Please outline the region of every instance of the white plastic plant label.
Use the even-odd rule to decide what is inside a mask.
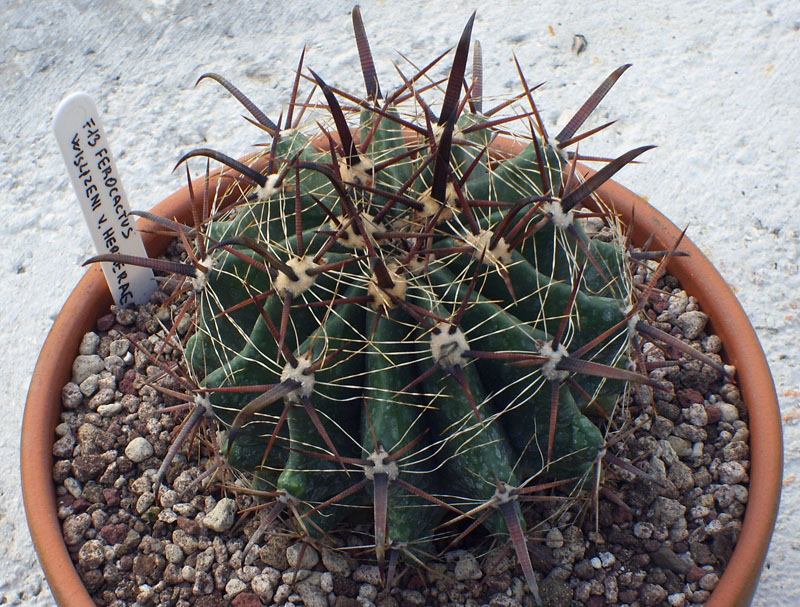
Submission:
[[[147,257],[141,237],[135,225],[134,217],[129,215],[130,208],[96,106],[86,93],[73,93],[61,102],[54,115],[54,131],[74,189],[98,254],[121,254]],[[120,306],[146,303],[157,286],[152,270],[118,262],[102,262],[102,267],[115,303]]]

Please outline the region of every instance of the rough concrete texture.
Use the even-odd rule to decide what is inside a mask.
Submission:
[[[616,125],[581,148],[584,153],[612,155],[646,143],[660,146],[645,155],[646,164],[627,167],[617,179],[649,199],[697,242],[732,285],[758,331],[774,373],[786,426],[786,468],[783,506],[755,606],[800,605],[800,586],[796,585],[800,456],[800,354],[797,347],[800,237],[799,197],[792,168],[800,150],[800,79],[800,4],[776,0],[731,0],[727,2],[529,2],[519,0],[479,6],[474,32],[484,47],[486,92],[500,96],[519,88],[511,53],[516,53],[531,82],[547,81],[536,97],[548,127],[559,128],[595,86],[619,64],[634,63],[592,119],[591,127],[616,118]],[[274,118],[287,99],[297,58],[306,43],[308,64],[330,82],[360,91],[361,81],[350,26],[351,0],[224,2],[4,0],[0,14],[0,145],[3,150],[0,238],[0,299],[8,303],[0,318],[0,334],[9,338],[0,349],[4,422],[0,434],[0,605],[52,605],[25,524],[18,478],[19,434],[28,381],[39,349],[63,301],[84,271],[79,266],[92,252],[51,131],[51,115],[61,97],[78,89],[91,93],[101,111],[133,208],[148,209],[183,184],[183,173],[171,173],[176,160],[192,147],[209,146],[238,157],[264,138],[239,116],[241,109],[219,86],[207,81],[194,89],[195,78],[208,70],[224,74]],[[419,63],[454,43],[473,8],[455,1],[387,1],[362,4],[382,81],[388,89],[399,82],[392,67],[398,49]],[[580,55],[573,51],[574,35],[582,34],[589,45]]]

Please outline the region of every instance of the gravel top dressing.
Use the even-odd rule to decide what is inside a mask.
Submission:
[[[244,553],[249,540],[268,510],[253,509],[259,502],[213,458],[214,437],[208,424],[172,463],[155,499],[152,481],[189,407],[168,392],[181,389],[179,383],[161,369],[180,362],[180,348],[164,341],[181,301],[169,301],[174,283],[166,282],[149,303],[136,309],[116,309],[98,320],[96,332],[86,334],[73,368],[73,381],[64,387],[62,422],[57,428],[54,473],[65,540],[84,583],[99,605],[196,605],[344,607],[447,605],[529,607],[534,604],[509,545],[486,536],[473,538],[424,568],[389,562],[390,586],[373,560],[368,524],[338,530],[324,541],[308,544],[280,521]],[[661,366],[665,353],[653,346],[643,352],[654,378],[667,382],[676,394],[669,400],[659,391],[651,405],[642,406],[637,395],[617,410],[613,423],[631,429],[606,450],[623,463],[604,466],[598,489],[577,500],[555,490],[549,499],[528,505],[525,511],[530,549],[544,605],[632,606],[702,606],[716,584],[736,543],[748,497],[748,430],[738,389],[717,371],[696,361],[683,361],[681,366]],[[722,350],[720,338],[706,332],[707,317],[669,274],[661,279],[646,311],[653,325],[684,339],[713,358]],[[178,322],[175,339],[184,340],[192,325],[185,319]],[[642,268],[634,280],[646,283],[648,271]]]
[[[599,76],[624,63],[633,63],[591,127],[619,118],[620,122],[598,138],[597,154],[609,153],[644,143],[658,143],[643,166],[630,168],[618,181],[642,195],[688,233],[732,286],[758,333],[778,388],[787,444],[784,502],[754,603],[756,607],[800,605],[794,554],[798,525],[800,412],[797,293],[800,288],[797,256],[800,227],[793,167],[798,152],[800,17],[796,3],[741,0],[700,5],[693,1],[605,3],[601,12],[588,3],[541,3],[531,12],[530,3],[517,0],[472,6],[432,0],[362,2],[380,74],[393,74],[394,48],[417,60],[450,46],[474,7],[479,9],[475,25],[485,53],[487,94],[503,95],[519,84],[511,51],[531,73],[532,84],[547,80],[539,98],[547,126],[564,123],[559,112],[573,112]],[[0,199],[7,212],[0,228],[0,292],[8,303],[0,319],[5,342],[1,352],[0,381],[5,391],[4,423],[0,431],[0,563],[0,604],[48,607],[54,605],[28,533],[19,485],[19,437],[25,397],[38,353],[64,300],[82,275],[81,262],[93,254],[88,232],[81,221],[52,132],[52,113],[63,96],[82,89],[95,99],[103,116],[133,208],[148,209],[184,183],[171,169],[182,153],[199,144],[241,155],[259,137],[239,115],[235,103],[212,84],[192,86],[202,72],[222,73],[269,112],[286,104],[299,52],[307,43],[309,64],[322,75],[354,90],[360,83],[356,53],[348,23],[353,1],[313,2],[306,0],[258,5],[239,1],[204,3],[150,1],[129,3],[70,0],[5,0],[1,29],[3,93],[0,99],[5,184]]]

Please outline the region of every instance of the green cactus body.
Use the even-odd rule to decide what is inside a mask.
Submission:
[[[548,139],[528,139],[517,155],[495,152],[508,126],[495,127],[476,99],[470,114],[460,98],[472,20],[457,47],[439,122],[406,86],[384,101],[374,75],[364,68],[369,100],[341,110],[335,93],[314,73],[329,108],[317,110],[310,124],[324,123],[325,135],[260,121],[278,141],[266,155],[266,175],[226,161],[259,186],[238,184],[240,199],[229,212],[212,209],[214,220],[203,226],[213,264],[198,289],[197,330],[186,348],[186,359],[201,389],[207,392],[220,424],[231,431],[225,447],[230,463],[268,489],[293,497],[300,527],[314,533],[349,515],[373,510],[378,561],[388,547],[432,553],[435,539],[448,540],[448,517],[479,519],[490,534],[510,533],[529,583],[535,583],[523,541],[524,527],[518,497],[541,479],[589,478],[604,442],[603,431],[581,412],[596,402],[616,401],[627,384],[612,372],[624,365],[629,340],[625,311],[631,300],[625,253],[619,245],[588,240],[571,195],[577,182],[566,152]],[[234,390],[259,385],[267,396]]]
[[[432,419],[432,424],[444,446],[443,454],[445,472],[453,495],[470,499],[460,506],[469,508],[492,499],[496,491],[495,478],[517,487],[518,481],[513,471],[513,458],[505,432],[501,424],[476,420],[469,402],[465,397],[463,387],[450,374],[442,372],[439,377],[435,377],[426,383],[426,391],[433,395],[431,401],[435,409]],[[466,380],[473,397],[481,406],[484,415],[488,417],[490,405],[474,364],[463,369]],[[499,513],[494,513],[485,523],[492,533],[506,533],[505,524]]]
[[[435,491],[441,475],[437,468],[437,462],[432,457],[431,436],[427,433],[429,412],[423,407],[424,399],[415,392],[400,392],[418,377],[417,360],[412,333],[415,326],[414,320],[399,309],[394,309],[381,318],[372,310],[367,311],[366,327],[375,327],[367,353],[364,413],[361,418],[362,453],[366,456],[376,452],[397,453],[402,454],[397,463],[397,476],[428,494]],[[429,539],[442,516],[441,507],[431,503],[401,487],[395,481],[388,489],[387,518],[388,536],[392,542],[414,544],[416,549],[422,552],[429,552]]]
[[[358,306],[349,304],[339,308],[315,330],[295,352],[299,366],[317,361],[329,354],[331,349],[345,348],[336,363],[328,365],[312,374],[314,411],[318,415],[328,437],[339,455],[355,455],[358,445],[350,438],[357,434],[360,421],[364,359],[363,338],[354,328],[363,324],[364,311]],[[286,464],[277,481],[277,487],[304,503],[322,502],[346,488],[348,480],[344,469],[335,461],[321,458],[318,454],[330,454],[330,449],[300,401],[303,396],[291,393],[286,399],[288,408],[289,454]],[[283,402],[272,405],[278,409],[283,409]],[[306,387],[300,387],[297,392],[302,394]]]
[[[547,444],[551,391],[543,374],[537,369],[533,373],[529,367],[512,366],[500,359],[484,359],[478,366],[484,389],[494,394],[492,404],[501,411],[500,421],[518,458],[517,464],[521,471],[530,475],[537,475],[548,463],[539,446]],[[589,471],[604,441],[600,430],[580,413],[567,386],[559,386],[559,397],[556,436],[551,464],[552,472],[563,477],[581,477]],[[535,329],[502,307],[483,299],[467,309],[463,319],[464,326],[480,327],[478,338],[470,340],[470,345],[480,351],[521,353],[536,352],[547,340],[547,334]]]

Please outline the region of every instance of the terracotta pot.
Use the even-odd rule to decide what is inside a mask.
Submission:
[[[745,607],[751,604],[762,569],[777,516],[782,485],[783,463],[783,444],[779,405],[772,376],[758,338],[744,311],[728,285],[710,262],[690,240],[684,237],[678,250],[689,254],[673,258],[668,267],[669,272],[677,278],[687,293],[696,297],[702,310],[709,316],[711,328],[723,341],[723,358],[737,369],[736,379],[749,414],[750,446],[751,459],[749,497],[741,534],[731,559],[705,607]],[[615,182],[609,182],[599,189],[600,196],[620,214],[627,225],[634,215],[633,243],[642,243],[653,234],[652,250],[669,250],[682,233],[675,225],[646,202]]]
[[[708,607],[736,607],[750,605],[759,578],[777,515],[781,487],[783,456],[781,427],[778,404],[773,381],[758,339],[742,308],[723,279],[695,245],[684,237],[679,250],[689,253],[689,257],[675,257],[668,268],[681,282],[686,291],[697,298],[703,310],[710,316],[713,329],[723,340],[726,359],[737,367],[739,387],[749,412],[751,465],[749,498],[741,536],[725,572],[707,603]],[[111,299],[100,268],[92,267],[78,284],[59,315],[45,343],[33,375],[23,421],[21,463],[24,503],[34,545],[57,603],[63,607],[94,607],[71,561],[61,533],[52,478],[54,430],[59,421],[62,386],[71,379],[71,366],[84,333],[94,329],[97,318],[107,312]],[[641,243],[654,234],[653,249],[669,249],[681,232],[672,223],[632,192],[612,182],[600,189],[600,196],[619,213],[625,223],[629,223],[635,209],[634,242]],[[185,221],[190,219],[188,188],[183,188],[154,209],[157,214]],[[149,255],[158,255],[167,248],[168,238],[144,234]],[[146,229],[149,222],[142,221],[139,226]],[[194,191],[203,191],[199,182]]]

